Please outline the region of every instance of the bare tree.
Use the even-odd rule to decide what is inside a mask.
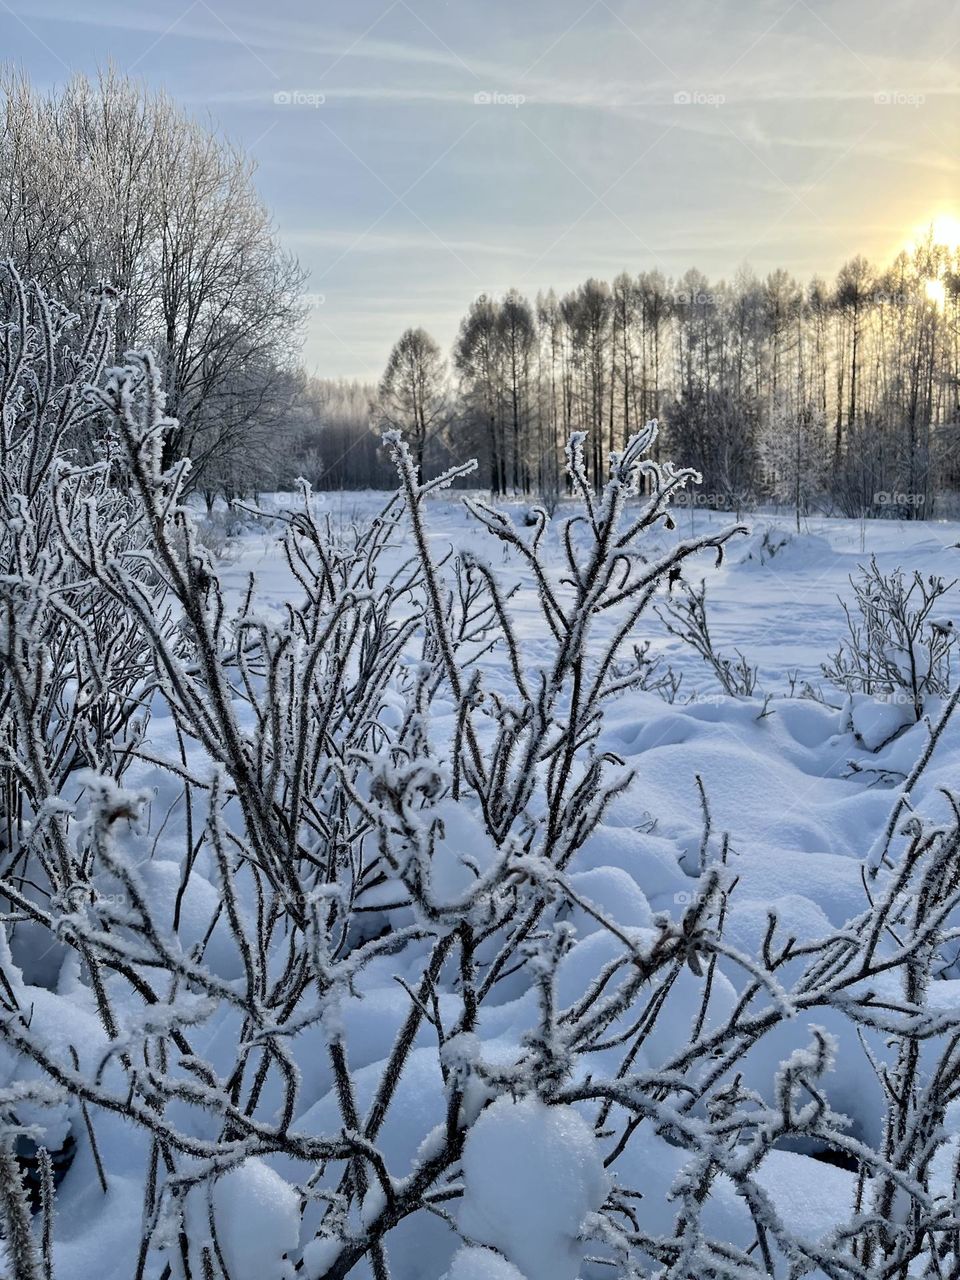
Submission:
[[[796,531],[801,532],[801,516],[806,513],[812,500],[824,490],[827,477],[827,460],[823,425],[810,402],[796,407],[782,396],[766,419],[760,435],[758,454],[764,469],[764,487],[779,500],[785,500],[794,506]]]
[[[422,473],[426,444],[447,426],[449,414],[446,365],[437,344],[423,328],[406,330],[392,349],[379,386],[377,412],[382,427],[404,431],[412,440],[417,469]]]
[[[62,91],[43,94],[17,72],[4,72],[0,88],[0,251],[16,260],[24,277],[35,277],[76,309],[89,289],[105,284],[117,291],[114,359],[134,345],[151,345],[162,363],[168,406],[178,421],[163,443],[168,463],[189,453],[194,463],[190,484],[200,486],[206,471],[252,455],[246,445],[275,420],[277,388],[290,374],[302,314],[300,299],[304,277],[295,260],[280,249],[267,211],[253,186],[254,165],[241,151],[189,118],[165,96],[109,68],[94,81],[78,75]]]
[[[498,304],[486,295],[482,295],[473,302],[462,322],[454,347],[454,365],[460,380],[460,392],[466,414],[479,428],[488,457],[491,495],[506,494],[508,479],[508,449],[505,423],[506,419],[504,362]]]

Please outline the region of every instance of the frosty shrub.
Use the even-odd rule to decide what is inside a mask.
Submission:
[[[899,570],[884,574],[873,557],[868,567],[861,566],[859,577],[850,580],[854,595],[853,608],[843,602],[848,634],[834,656],[822,667],[825,677],[847,693],[859,692],[898,700],[909,706],[919,721],[929,697],[945,697],[950,689],[950,656],[956,637],[953,619],[937,617],[941,602],[955,584],[934,576],[924,577],[917,570],[907,577]]]
[[[35,592],[36,560],[7,561],[3,707],[9,771],[19,778],[17,844],[5,863],[0,969],[0,1218],[13,1280],[56,1275],[59,1248],[52,1179],[44,1175],[39,1218],[32,1224],[11,1143],[26,1130],[45,1150],[73,1131],[78,1154],[61,1192],[85,1171],[85,1213],[95,1212],[100,1181],[134,1245],[124,1263],[131,1280],[274,1280],[488,1275],[539,1280],[622,1277],[948,1276],[957,1247],[957,1203],[950,1176],[934,1183],[947,1110],[960,1091],[960,1012],[928,1003],[926,993],[960,896],[960,828],[912,829],[905,852],[888,841],[859,916],[815,939],[786,936],[771,910],[758,954],[745,954],[725,938],[737,878],[705,832],[702,873],[679,910],[627,928],[587,892],[576,874],[614,800],[634,783],[622,761],[597,745],[606,706],[649,675],[636,635],[655,594],[699,551],[719,552],[734,530],[677,541],[649,560],[638,550],[694,473],[648,460],[652,423],[618,454],[599,497],[587,481],[579,436],[568,447],[569,474],[581,508],[570,520],[518,530],[501,509],[468,501],[478,532],[501,544],[536,586],[534,630],[477,545],[460,555],[438,552],[427,528],[427,496],[469,468],[424,481],[399,436],[388,437],[400,488],[374,521],[345,529],[319,517],[306,485],[298,508],[281,516],[286,563],[299,590],[280,612],[259,609],[252,586],[231,604],[182,498],[187,462],[161,470],[166,419],[155,361],[146,353],[109,372],[92,363],[76,401],[107,433],[102,468],[49,467],[48,576]],[[34,644],[36,602],[62,609],[72,662],[90,661],[109,685],[113,663],[154,715],[132,736],[94,719],[69,682],[37,728],[34,689],[49,677],[18,666],[19,646]],[[817,1239],[779,1211],[764,1187],[764,1161],[780,1150],[827,1152],[856,1171],[856,1198],[834,1232]],[[41,403],[68,400],[73,373],[52,372],[43,338],[23,322],[21,392],[3,418],[13,440],[39,431]],[[837,1045],[866,1054],[876,1073],[881,1124],[861,1134],[830,1103]],[[65,948],[63,970],[45,987],[16,964],[5,942],[29,924],[41,945]],[[163,770],[176,802],[157,816],[142,785]],[[106,635],[89,633],[84,591],[116,620]],[[48,761],[83,745],[82,768],[62,775]],[[27,857],[45,876],[41,893],[21,871]],[[563,551],[559,572],[542,552],[550,536]],[[601,633],[596,620],[612,610],[618,625]]]
[[[0,280],[6,322],[0,328],[0,765],[0,871],[4,884],[16,884],[36,903],[59,900],[75,886],[74,857],[51,814],[79,770],[90,769],[120,780],[141,737],[150,695],[153,649],[136,616],[102,580],[105,565],[117,557],[125,563],[130,580],[154,611],[154,628],[162,632],[162,582],[141,550],[146,537],[142,505],[120,485],[116,453],[97,428],[102,406],[92,399],[87,388],[101,378],[111,336],[112,302],[107,292],[92,298],[85,321],[48,301],[36,287],[26,288],[14,270],[6,266]],[[77,467],[79,456],[96,459]]]
[[[752,697],[757,689],[757,668],[749,663],[743,654],[736,650],[736,659],[725,656],[716,649],[709,627],[705,581],[701,581],[699,589],[693,584],[681,580],[675,594],[671,593],[657,611],[668,633],[692,648],[712,670],[724,692],[731,697]]]

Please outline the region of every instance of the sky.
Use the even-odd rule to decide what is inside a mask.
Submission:
[[[36,83],[49,87],[110,62],[167,93],[249,151],[258,164],[256,183],[274,216],[279,237],[310,272],[305,363],[318,376],[376,378],[402,329],[421,324],[449,347],[463,313],[478,294],[571,288],[588,277],[655,269],[674,277],[695,266],[712,279],[729,278],[746,265],[761,274],[781,266],[798,276],[830,275],[857,252],[884,263],[930,220],[960,218],[960,4],[940,0],[537,0],[48,0],[0,0],[0,59],[23,67]]]

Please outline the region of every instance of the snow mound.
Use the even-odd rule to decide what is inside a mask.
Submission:
[[[473,1239],[499,1248],[529,1280],[576,1280],[583,1256],[577,1238],[581,1223],[604,1202],[609,1185],[593,1130],[578,1113],[568,1106],[549,1106],[533,1096],[516,1101],[501,1096],[478,1118],[465,1143],[463,1165],[466,1192],[460,1212],[460,1228]]]
[[[890,700],[880,699],[864,694],[855,694],[851,697],[849,713],[852,732],[868,751],[877,751],[902,730],[915,721],[912,704],[905,699]]]
[[[300,1230],[300,1202],[296,1190],[259,1159],[252,1159],[218,1179],[214,1186],[213,1203],[218,1243],[232,1280],[262,1280],[268,1276],[281,1280],[293,1279],[292,1265],[284,1261],[284,1255],[298,1246]],[[191,1241],[199,1246],[209,1239],[206,1198],[193,1193],[188,1211]],[[199,1256],[195,1274],[203,1274]]]
[[[827,538],[818,534],[806,533],[796,534],[786,530],[781,526],[767,525],[756,528],[739,546],[740,552],[736,562],[739,567],[751,567],[755,568],[771,566],[777,570],[786,569],[801,569],[833,559],[835,554]]]
[[[526,1280],[522,1273],[512,1264],[490,1249],[485,1248],[465,1247],[457,1252],[450,1267],[441,1280]]]

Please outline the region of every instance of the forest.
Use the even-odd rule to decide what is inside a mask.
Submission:
[[[499,300],[482,296],[470,305],[448,361],[425,333],[403,381],[394,372],[380,390],[399,397],[371,397],[371,427],[380,419],[402,423],[438,462],[456,442],[479,455],[491,494],[557,495],[564,488],[562,443],[575,431],[589,432],[588,469],[599,485],[610,457],[640,424],[657,417],[668,449],[692,462],[705,478],[697,500],[715,508],[739,510],[762,501],[856,517],[930,518],[937,509],[951,511],[957,476],[960,301],[957,248],[938,243],[935,225],[923,239],[883,270],[858,257],[843,265],[834,281],[798,282],[782,269],[761,279],[743,271],[731,282],[711,282],[693,268],[675,281],[658,272],[622,273],[610,283],[591,279],[560,297],[552,291],[531,301],[512,291]],[[380,479],[361,458],[344,469],[342,484],[370,487]],[[330,404],[327,419],[352,436],[367,428]],[[327,450],[322,431],[315,438],[324,458]],[[428,408],[422,423],[417,416],[418,399]],[[397,344],[412,345],[412,332]]]

